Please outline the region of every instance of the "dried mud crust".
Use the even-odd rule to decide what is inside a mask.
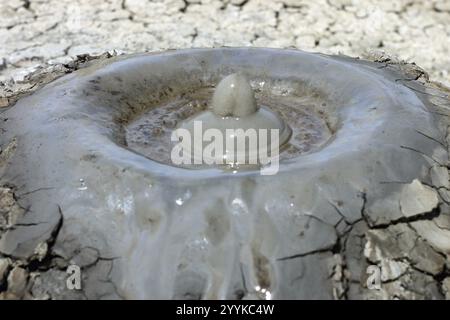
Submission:
[[[21,79],[26,71],[45,61],[66,62],[80,53],[96,54],[116,48],[128,53],[179,48],[226,46],[253,46],[282,48],[295,47],[303,50],[334,54],[342,53],[351,56],[361,56],[369,48],[394,52],[404,59],[415,61],[429,72],[433,80],[450,83],[449,67],[450,5],[448,0],[405,0],[391,1],[367,0],[363,1],[343,0],[273,0],[171,0],[157,1],[135,0],[53,0],[49,1],[9,0],[0,2],[0,82],[10,78]]]
[[[399,205],[404,216],[394,218],[387,216],[376,219],[369,215],[366,200],[370,190],[366,190],[360,194],[359,219],[350,221],[345,214],[345,204],[338,201],[332,204],[341,218],[335,228],[336,237],[319,249],[303,252],[295,256],[279,258],[286,263],[301,258],[315,260],[327,259],[330,263],[328,272],[334,299],[450,299],[450,185],[447,161],[436,160],[432,155],[423,155],[420,150],[410,150],[412,155],[429,157],[432,164],[429,169],[431,184],[419,181],[386,181],[382,183],[404,185],[400,196],[393,205]],[[120,298],[120,294],[116,289],[116,284],[110,280],[110,273],[116,258],[104,256],[94,247],[74,248],[72,257],[61,255],[56,244],[58,236],[65,223],[63,211],[59,208],[59,217],[56,223],[50,224],[47,240],[36,244],[34,254],[24,259],[0,252],[0,299],[79,299]],[[440,125],[450,134],[449,125],[450,109],[449,90],[441,85],[428,81],[428,74],[415,65],[396,60],[384,55],[372,56],[372,60],[380,63],[380,67],[399,72],[405,76],[397,80],[433,105],[433,111],[440,119]],[[111,58],[112,54],[107,53],[96,57],[85,55],[79,56],[72,64],[45,66],[26,77],[23,83],[0,87],[0,94],[6,102],[4,108],[13,108],[16,100],[20,97],[31,93],[54,79],[78,69],[89,63],[99,63],[103,60]],[[26,196],[21,190],[21,186],[10,185],[3,180],[0,192],[0,239],[7,230],[15,228],[26,228],[31,225],[16,222],[32,208],[22,208],[19,199]],[[81,265],[84,276],[90,278],[81,291],[71,291],[66,288],[66,267],[71,264]],[[369,290],[366,285],[367,275],[366,270],[371,264],[381,269],[381,286],[379,290]],[[0,168],[2,173],[6,170],[10,156],[14,153],[17,142],[12,140],[8,145],[1,145]],[[448,149],[450,136],[441,141],[422,133],[427,139]]]

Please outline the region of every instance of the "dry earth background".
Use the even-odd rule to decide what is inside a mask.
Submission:
[[[36,66],[44,62],[67,62],[77,54],[88,53],[93,54],[115,49],[120,52],[137,52],[161,50],[170,48],[232,46],[294,47],[305,50],[334,54],[340,53],[352,56],[363,56],[370,50],[381,50],[410,62],[414,62],[429,72],[431,79],[450,85],[450,0],[273,0],[105,0],[0,0],[0,81],[14,80],[19,81]]]
[[[65,63],[64,67],[51,71],[57,75],[75,70],[88,56],[76,57],[87,52],[94,55],[113,50],[119,53],[156,51],[173,48],[230,46],[293,47],[308,51],[355,56],[373,56],[373,51],[383,51],[409,62],[415,62],[429,73],[430,79],[450,86],[450,0],[369,0],[365,1],[349,0],[223,0],[173,0],[159,1],[137,0],[0,0],[0,80],[6,89],[1,89],[12,96],[21,90],[25,92],[34,88],[36,83],[25,77],[44,63],[56,64]],[[388,271],[384,277],[386,289],[378,293],[374,298],[431,298],[439,296],[450,299],[450,258],[438,250],[434,251],[409,224],[401,220],[396,223],[368,230],[363,221],[355,226],[349,241],[361,242],[364,237],[367,241],[364,252],[368,262],[382,264]],[[0,298],[80,298],[77,296],[61,296],[60,286],[67,274],[55,267],[62,262],[52,256],[51,246],[58,232],[49,241],[38,247],[33,261],[39,263],[30,267],[29,261],[13,261],[0,255]],[[333,275],[337,290],[336,298],[351,298],[360,282],[345,275],[341,262],[337,262]],[[1,186],[0,191],[0,228],[3,215],[10,217],[21,211],[15,200],[12,188]],[[443,210],[434,220],[445,221],[445,225],[433,228],[446,241],[450,236],[450,197]],[[437,189],[441,193],[450,190],[449,180],[442,174],[443,186]],[[433,224],[426,220],[412,220],[412,226]],[[0,163],[9,156],[7,148],[0,151]],[[3,100],[0,91],[0,107],[5,107],[14,100]],[[52,80],[43,74],[37,79],[43,83]],[[347,268],[351,269],[354,259],[346,257]],[[424,194],[422,185],[413,194]],[[94,266],[102,262],[98,255],[94,260]],[[361,253],[346,252],[350,257],[353,253],[360,259]],[[15,82],[29,85],[14,87]],[[412,67],[414,78],[420,78]],[[410,256],[403,256],[404,252],[411,252]],[[447,146],[450,139],[450,133],[447,137]]]

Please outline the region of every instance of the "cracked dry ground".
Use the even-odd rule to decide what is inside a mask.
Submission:
[[[7,80],[2,89],[1,106],[12,105],[17,98],[38,88],[57,77],[77,69],[85,60],[93,59],[87,55],[75,56],[87,52],[95,53],[115,49],[126,52],[150,51],[170,48],[230,45],[247,45],[281,47],[293,46],[307,50],[358,56],[373,48],[394,52],[403,58],[414,61],[429,71],[432,80],[450,83],[448,49],[450,30],[450,3],[446,1],[381,1],[376,8],[371,1],[223,1],[176,1],[154,2],[133,0],[113,1],[17,1],[0,2],[0,80]],[[370,298],[389,298],[412,299],[450,298],[450,186],[447,163],[438,162],[430,168],[431,186],[420,182],[398,182],[406,185],[399,202],[405,217],[372,221],[366,213],[365,194],[361,193],[361,219],[355,222],[345,221],[344,216],[336,228],[339,236],[330,245],[315,251],[302,253],[301,256],[332,261],[329,272],[336,299]],[[101,256],[96,248],[88,247],[77,249],[73,256],[62,256],[58,250],[57,238],[64,225],[64,213],[60,210],[60,221],[53,227],[46,242],[37,243],[34,255],[26,259],[0,254],[0,298],[58,299],[63,298],[100,298],[89,286],[80,291],[67,291],[65,285],[67,265],[76,264],[82,267],[83,275],[98,274],[97,283],[91,286],[104,286],[105,296],[116,289],[108,279],[115,258]],[[0,236],[9,229],[30,227],[16,222],[30,209],[20,206],[20,198],[25,196],[17,186],[2,185],[0,189]],[[368,290],[366,286],[367,268],[370,264],[381,268],[381,290]],[[425,74],[420,72],[411,77],[433,92],[430,96],[441,95],[445,89],[427,81]],[[15,148],[14,140],[10,145],[1,147],[0,168],[4,167]],[[436,100],[435,104],[448,116],[449,101]],[[447,147],[450,141],[450,135],[445,141],[431,141]],[[392,67],[398,67],[390,59],[380,59]],[[414,206],[405,205],[407,199],[415,199]],[[48,60],[52,66],[37,67]]]
[[[143,0],[0,0],[0,81],[11,79],[19,80],[36,65],[46,61],[67,62],[78,54],[103,52],[115,49],[126,53],[162,50],[172,48],[228,46],[295,47],[303,50],[334,54],[342,53],[351,56],[361,56],[371,50],[383,50],[404,60],[416,63],[428,71],[432,80],[450,84],[450,57],[449,53],[450,39],[450,0],[366,0],[362,1],[350,0],[179,0],[150,1]]]

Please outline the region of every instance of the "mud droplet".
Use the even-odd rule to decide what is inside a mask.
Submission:
[[[82,179],[79,179],[80,184],[78,188],[79,191],[84,191],[88,189],[84,180],[85,179],[80,178]]]

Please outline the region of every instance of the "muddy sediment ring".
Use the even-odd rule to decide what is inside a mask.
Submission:
[[[245,48],[185,50],[119,57],[92,65],[54,81],[32,95],[22,99],[3,114],[2,148],[12,144],[13,148],[1,181],[19,187],[21,208],[29,208],[16,218],[16,227],[7,229],[0,237],[0,253],[25,261],[35,260],[37,247],[43,243],[51,245],[44,274],[53,286],[61,286],[60,297],[70,296],[65,286],[52,271],[58,261],[83,267],[83,297],[230,299],[250,298],[275,299],[364,297],[367,261],[361,240],[371,228],[384,228],[395,222],[421,221],[422,214],[448,222],[448,215],[441,212],[448,185],[446,135],[445,122],[422,87],[381,63],[288,50]],[[279,173],[264,177],[259,170],[227,170],[217,167],[192,168],[175,166],[170,163],[170,133],[179,123],[206,108],[214,87],[223,77],[236,72],[244,73],[255,91],[258,103],[280,115],[292,129],[289,145],[281,151]],[[444,256],[449,252],[431,239],[429,250]]]

